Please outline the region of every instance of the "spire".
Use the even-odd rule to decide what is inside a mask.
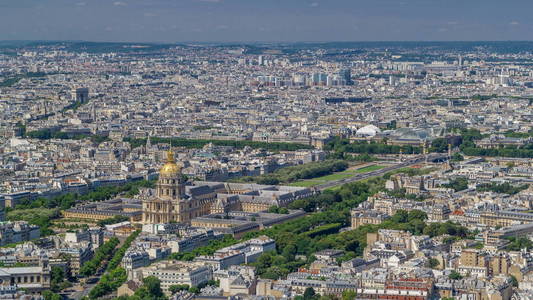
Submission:
[[[147,149],[151,148],[151,135],[149,135],[147,139],[146,146]]]
[[[167,151],[167,163],[175,163],[175,161],[174,152],[170,149],[171,150]]]

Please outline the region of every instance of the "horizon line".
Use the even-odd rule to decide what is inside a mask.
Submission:
[[[498,43],[502,42],[521,43],[532,43],[533,40],[355,40],[347,41],[349,40],[323,41],[263,41],[259,40],[255,41],[173,41],[175,42],[167,41],[109,41],[87,40],[66,40],[44,39],[43,40],[37,39],[34,40],[30,39],[22,39],[18,40],[12,39],[0,39],[0,43],[19,42],[17,43],[26,42],[68,43],[107,43],[130,44],[144,44],[167,45],[189,44],[193,43],[200,44],[257,44],[261,43],[268,44],[295,44],[299,43],[308,44],[318,44],[341,43]]]

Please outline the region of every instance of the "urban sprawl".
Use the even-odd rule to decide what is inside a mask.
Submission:
[[[0,299],[180,299],[260,299],[520,300],[533,299],[533,43],[460,43],[335,43],[325,44],[173,45],[69,42],[0,43]]]

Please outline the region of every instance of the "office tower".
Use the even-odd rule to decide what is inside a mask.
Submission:
[[[396,77],[392,76],[389,76],[389,85],[391,86],[395,86],[396,84]]]
[[[326,85],[328,77],[328,75],[323,73],[314,73],[312,76],[312,84],[315,85]]]
[[[344,80],[346,85],[350,85],[353,83],[351,79],[351,70],[349,69],[341,69],[338,73],[339,76],[341,80]]]

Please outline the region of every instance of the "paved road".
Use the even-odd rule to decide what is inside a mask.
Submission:
[[[372,177],[379,176],[383,175],[388,172],[413,165],[418,164],[425,161],[425,156],[421,155],[411,159],[392,166],[385,167],[385,168],[365,173],[358,174],[351,177],[329,182],[319,185],[315,186],[318,190],[322,190],[336,186],[344,184],[362,180]],[[428,160],[443,159],[448,156],[441,154],[433,154],[428,157]]]
[[[87,284],[84,286],[82,291],[77,291],[72,293],[68,293],[65,295],[67,298],[68,299],[80,299],[88,295],[90,291],[97,283],[92,283],[94,284]]]
[[[81,291],[74,291],[69,293],[63,294],[65,295],[67,299],[80,299],[88,295],[92,288],[97,285],[98,282],[104,270],[102,269],[101,269],[93,276],[87,281],[91,281],[93,283],[87,283],[83,286]],[[80,287],[78,286],[80,285],[76,286],[74,287]]]

